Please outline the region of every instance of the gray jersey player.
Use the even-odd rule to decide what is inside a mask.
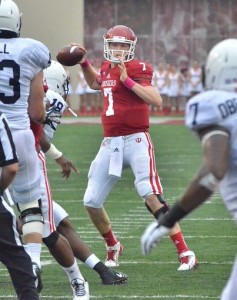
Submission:
[[[196,134],[200,138],[203,150],[202,158],[202,165],[194,178],[189,185],[179,201],[172,207],[170,211],[156,222],[149,225],[141,238],[141,243],[142,251],[145,255],[149,254],[154,246],[169,232],[176,222],[183,218],[189,213],[209,198],[219,186],[221,195],[227,208],[237,224],[237,74],[237,39],[228,39],[219,43],[213,47],[208,56],[205,69],[206,81],[206,86],[208,90],[192,98],[188,103],[186,107],[186,126]],[[221,300],[228,300],[237,299],[237,291],[236,287],[237,277],[237,256],[232,271],[227,284],[222,293]]]
[[[50,54],[48,48],[43,44],[37,40],[26,38],[20,38],[21,20],[21,14],[16,4],[11,0],[2,0],[0,4],[0,96],[1,100],[0,105],[0,109],[7,117],[12,134],[19,160],[19,170],[15,178],[12,183],[12,191],[13,199],[19,209],[21,220],[23,224],[22,228],[24,241],[26,244],[33,263],[33,268],[35,275],[39,275],[40,253],[41,249],[43,226],[43,219],[40,204],[40,177],[39,166],[37,162],[37,154],[35,150],[35,143],[33,134],[30,128],[30,123],[29,116],[35,121],[41,123],[46,121],[45,111],[43,102],[44,92],[42,85],[43,75],[43,69],[47,67],[50,63]]]

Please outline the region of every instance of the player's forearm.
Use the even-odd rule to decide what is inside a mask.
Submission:
[[[183,209],[188,213],[192,211],[207,200],[213,193],[213,190],[210,189],[205,186],[201,185],[200,180],[196,178],[197,179],[192,180],[184,193],[181,197],[180,200],[180,204]]]
[[[41,71],[32,79],[30,89],[30,94],[28,100],[28,112],[30,117],[34,122],[38,123],[42,123],[44,122],[46,117],[45,112],[44,101],[44,97],[45,95],[42,82],[43,82],[43,72]]]
[[[4,191],[12,182],[15,177],[16,174],[18,170],[18,163],[14,163],[3,167],[0,179],[0,187],[1,191]]]
[[[91,89],[99,90],[100,89],[100,85],[97,83],[96,79],[99,74],[96,71],[90,63],[89,60],[86,59],[83,63],[80,64],[83,72],[84,77],[87,83]]]
[[[197,182],[191,182],[189,186],[179,201],[176,202],[164,217],[159,220],[159,224],[164,226],[168,228],[173,228],[174,225],[203,203],[211,196],[213,192],[204,187],[203,187],[199,185],[195,183]]]

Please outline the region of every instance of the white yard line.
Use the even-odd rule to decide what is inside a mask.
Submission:
[[[61,124],[67,124],[65,125],[76,124],[101,124],[101,120],[100,117],[76,117],[78,118],[72,117],[66,117],[61,119]],[[176,121],[181,122],[184,120],[184,117],[150,117],[150,124],[166,124],[170,122]]]

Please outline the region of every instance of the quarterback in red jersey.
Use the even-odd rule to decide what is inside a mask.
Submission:
[[[113,69],[110,62],[103,62],[101,69],[101,80],[102,78],[101,89],[104,96],[107,95],[105,98],[104,108],[102,116],[102,121],[104,128],[104,136],[106,137],[127,135],[139,132],[147,132],[149,127],[149,106],[138,95],[126,87],[120,79],[120,68],[116,65]],[[152,88],[151,83],[153,71],[151,66],[144,62],[137,60],[133,60],[126,63],[126,70],[129,77],[133,79],[133,78],[143,86]],[[157,106],[159,106],[161,102],[160,96],[157,93]]]
[[[92,89],[101,89],[104,99],[104,109],[102,113],[102,121],[104,132],[104,137],[99,150],[91,165],[88,176],[88,183],[84,198],[84,205],[94,225],[105,240],[107,252],[106,265],[115,267],[119,265],[118,259],[123,251],[123,246],[112,231],[110,220],[104,208],[104,204],[110,192],[120,178],[124,168],[130,167],[135,177],[135,188],[149,210],[156,219],[168,211],[169,207],[163,197],[163,189],[156,168],[153,143],[149,134],[149,104],[158,107],[162,105],[161,96],[151,84],[153,73],[152,67],[144,61],[134,59],[134,54],[137,37],[131,29],[122,25],[117,25],[108,30],[104,37],[104,56],[106,60],[102,64],[99,75],[84,55],[80,63],[85,79]],[[170,234],[171,239],[176,247],[180,262],[179,271],[184,271],[192,269],[198,264],[194,253],[187,246],[180,228],[177,222]]]

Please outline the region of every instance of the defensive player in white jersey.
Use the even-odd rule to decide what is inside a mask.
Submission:
[[[127,282],[127,275],[107,267],[93,254],[87,246],[76,233],[69,219],[66,211],[58,204],[54,200],[53,209],[55,223],[58,232],[64,236],[69,242],[74,253],[74,256],[96,271],[99,274],[103,284],[119,284]],[[49,107],[53,105],[57,111],[58,111],[62,114],[67,105],[64,99],[66,99],[68,90],[68,81],[66,72],[61,64],[52,60],[50,67],[46,68],[44,71],[44,81],[48,88],[46,94],[47,102]],[[44,152],[46,152],[46,156],[53,158],[62,168],[62,174],[66,179],[69,177],[72,170],[77,171],[76,167],[59,151],[55,147],[55,146],[44,138],[41,138],[41,147]],[[44,131],[49,140],[51,141],[58,125],[56,122],[53,127],[46,125],[44,127]],[[49,189],[50,187],[47,176],[44,176],[44,181]],[[45,159],[44,164],[45,170],[44,175],[46,171]],[[54,156],[55,153],[59,155]],[[41,160],[43,155],[41,154]]]
[[[18,170],[18,161],[15,147],[11,133],[5,116],[0,111],[0,166],[1,170],[0,179],[0,224],[1,222],[0,231],[0,260],[7,268],[17,295],[17,300],[24,300],[28,299],[35,300],[40,300],[35,285],[35,279],[33,273],[31,260],[24,248],[20,239],[19,233],[17,232],[16,217],[14,211],[4,199],[4,194],[14,178]]]
[[[148,226],[141,239],[142,252],[146,255],[150,253],[155,244],[159,243],[163,236],[169,233],[173,226],[177,222],[204,202],[212,195],[215,190],[219,187],[224,202],[237,224],[237,74],[237,39],[227,39],[215,45],[211,50],[208,56],[206,64],[206,86],[209,90],[197,95],[190,100],[186,107],[186,126],[196,134],[200,138],[203,150],[202,161],[202,165],[194,178],[190,183],[179,201],[177,201],[170,211],[157,221]],[[237,290],[236,286],[237,278],[237,255],[236,257],[232,272],[228,282],[221,296],[221,300],[230,300],[237,299]]]
[[[2,0],[0,3],[0,80],[1,84],[0,91],[0,109],[7,117],[16,147],[17,154],[19,159],[19,170],[12,184],[13,199],[18,208],[23,226],[22,228],[24,241],[27,244],[29,253],[31,257],[35,274],[39,273],[38,264],[40,264],[40,257],[43,227],[43,220],[40,201],[40,177],[39,166],[37,162],[37,154],[35,150],[34,136],[30,128],[30,121],[29,117],[36,122],[43,123],[46,121],[44,105],[43,101],[44,97],[44,91],[42,86],[43,74],[43,69],[50,64],[50,54],[48,48],[40,42],[33,39],[19,37],[21,26],[21,14],[16,4],[11,0]]]
[[[100,75],[96,71],[85,57],[80,61],[84,76],[91,88],[101,90],[103,95],[104,107],[102,114],[102,121],[104,132],[104,138],[97,154],[90,167],[88,175],[88,183],[84,198],[84,204],[91,219],[106,243],[107,255],[105,265],[114,267],[119,265],[118,259],[123,250],[123,246],[117,238],[112,229],[110,220],[104,206],[106,200],[109,194],[122,175],[123,168],[131,168],[135,178],[134,184],[139,195],[143,200],[149,211],[156,219],[162,213],[168,211],[169,207],[163,197],[163,188],[156,167],[153,144],[149,132],[149,104],[160,108],[163,99],[151,83],[153,72],[152,66],[144,61],[134,59],[137,37],[129,27],[122,25],[118,25],[109,29],[104,35],[104,54],[105,60],[101,66]],[[189,250],[180,227],[178,223],[170,235],[171,239],[177,250],[180,262],[179,271],[186,271],[196,267],[197,261],[194,253]]]
[[[62,268],[68,277],[73,293],[73,300],[89,300],[89,286],[80,271],[69,243],[65,238],[56,231],[53,215],[53,205],[49,181],[48,180],[47,173],[45,156],[40,147],[40,139],[43,138],[43,129],[42,124],[37,124],[31,121],[31,128],[34,134],[35,140],[35,145],[38,155],[38,161],[40,166],[41,178],[40,190],[41,194],[42,212],[44,219],[43,241],[48,248],[50,252]],[[58,101],[59,95],[53,91],[48,91],[45,93],[50,101],[50,106],[49,113],[52,109],[58,112],[60,117],[66,106],[66,104],[62,97]],[[53,150],[55,147],[49,144],[46,154],[52,155]],[[50,125],[55,129],[56,125],[56,121],[59,122],[55,117],[54,120]],[[61,154],[60,157],[55,157],[56,160],[62,162],[63,158]],[[40,289],[42,289],[42,283],[40,282]],[[64,71],[66,79],[67,77],[66,72]],[[71,168],[75,167],[71,163]],[[52,63],[54,66],[54,61]]]

